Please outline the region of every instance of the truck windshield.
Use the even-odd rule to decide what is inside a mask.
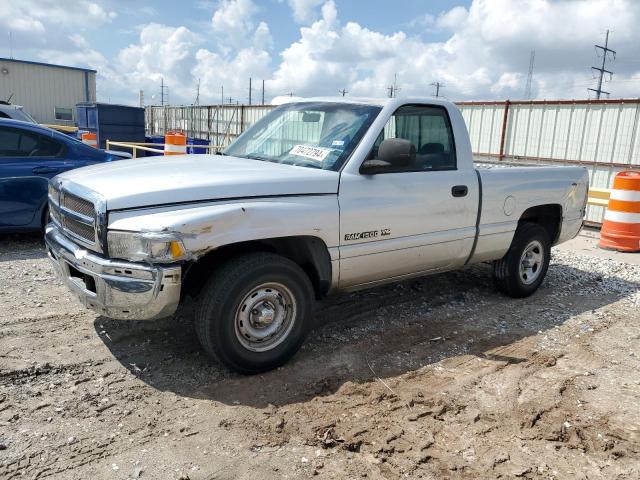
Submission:
[[[222,154],[233,156],[326,170],[339,170],[349,156],[380,111],[382,107],[344,103],[316,102],[302,102],[282,105],[272,111],[252,126],[225,150]]]

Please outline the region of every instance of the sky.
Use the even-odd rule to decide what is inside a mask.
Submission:
[[[395,80],[400,96],[429,96],[435,94],[434,82],[441,82],[440,94],[452,100],[524,99],[531,51],[536,51],[531,87],[531,99],[590,98],[597,82],[591,67],[603,62],[593,43],[603,44],[605,31],[610,28],[610,47],[618,52],[615,59],[608,59],[606,68],[615,74],[602,88],[611,92],[611,98],[640,97],[640,0],[202,0],[198,1],[52,0],[0,0],[0,56],[97,69],[97,100],[137,105],[140,90],[144,91],[145,104],[160,104],[160,81],[168,86],[170,104],[194,104],[199,87],[199,104],[220,103],[222,87],[226,101],[248,103],[250,76],[253,80],[252,102],[260,101],[263,79],[266,101],[281,95],[309,96],[338,95],[343,88],[351,96],[385,96]]]

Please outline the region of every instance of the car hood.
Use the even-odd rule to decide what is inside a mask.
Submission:
[[[107,210],[114,210],[184,202],[192,202],[223,199],[290,195],[337,194],[339,177],[337,172],[220,155],[177,155],[173,156],[161,156],[104,163],[69,171],[57,176],[56,180],[64,186],[70,183],[95,192],[105,199]]]

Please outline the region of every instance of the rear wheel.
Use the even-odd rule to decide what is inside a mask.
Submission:
[[[270,253],[252,253],[230,260],[213,273],[200,295],[201,299],[196,318],[196,330],[203,348],[233,370],[249,374],[270,370],[284,363],[296,353],[307,335],[311,321],[313,298],[313,289],[308,276],[297,264],[286,258]]]
[[[494,283],[497,289],[506,294],[513,297],[525,297],[531,295],[537,290],[544,279],[550,262],[550,241],[546,230],[538,224],[530,223],[523,223],[518,226],[511,245],[506,255],[500,260],[493,262],[493,273]]]

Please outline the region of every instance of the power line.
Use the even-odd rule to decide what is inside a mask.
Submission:
[[[588,88],[589,91],[594,91],[596,94],[596,99],[600,99],[602,92],[608,96],[610,95],[610,92],[604,91],[602,89],[603,78],[605,73],[609,73],[609,79],[612,80],[613,72],[605,69],[606,62],[609,52],[613,53],[612,54],[612,59],[611,61],[615,60],[616,55],[616,51],[608,48],[608,40],[610,31],[607,28],[605,39],[605,47],[596,44],[594,48],[602,50],[602,63],[601,67],[590,67],[594,70],[599,72],[598,84],[596,89]]]
[[[531,93],[532,79],[535,60],[535,50],[530,51],[530,56],[529,69],[527,79],[524,96],[527,100],[531,99]]]
[[[430,85],[435,87],[436,89],[435,96],[436,98],[440,96],[440,88],[444,88],[445,86],[444,84],[439,81],[437,81],[430,84]]]

